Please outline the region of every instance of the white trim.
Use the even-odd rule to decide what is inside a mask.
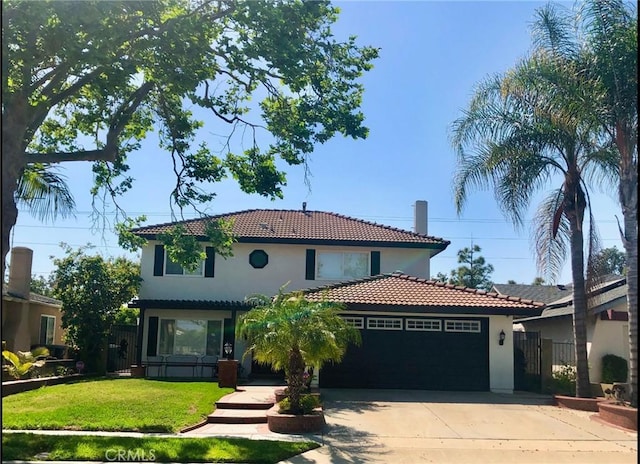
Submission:
[[[377,318],[367,317],[367,329],[374,330],[403,330],[402,318]]]
[[[474,333],[481,333],[481,325],[480,321],[474,320],[464,320],[456,319],[454,320],[445,320],[445,332],[451,332]]]
[[[438,332],[442,331],[442,321],[438,319],[417,319],[407,318],[405,321],[407,331],[429,331]],[[413,325],[413,327],[410,326]]]
[[[342,318],[346,323],[352,327],[359,329],[364,329],[364,317],[354,316],[341,316]]]

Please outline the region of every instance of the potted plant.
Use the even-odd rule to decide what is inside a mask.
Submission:
[[[294,433],[317,431],[325,424],[319,403],[315,407],[316,395],[304,395],[313,375],[305,366],[315,366],[319,369],[327,361],[340,362],[350,343],[360,344],[360,332],[345,322],[338,313],[345,308],[341,304],[325,301],[307,301],[302,293],[285,294],[283,287],[273,299],[260,295],[250,297],[249,301],[257,306],[238,319],[237,328],[238,336],[246,338],[248,342],[244,357],[252,352],[256,362],[284,370],[287,384],[286,398],[279,403],[277,411],[267,415],[270,430],[279,432]]]

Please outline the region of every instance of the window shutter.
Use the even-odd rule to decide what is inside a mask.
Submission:
[[[380,274],[380,251],[372,251],[371,254],[371,274],[372,276]]]
[[[315,280],[315,263],[316,253],[315,249],[307,249],[306,252],[306,277],[305,275],[306,280]]]
[[[205,247],[206,254],[205,267],[205,277],[214,278],[215,262],[215,251],[214,247]]]
[[[148,335],[147,356],[157,356],[157,351],[158,329],[159,319],[158,317],[149,317],[148,331]]]
[[[154,268],[153,276],[162,276],[164,273],[164,245],[155,245]]]

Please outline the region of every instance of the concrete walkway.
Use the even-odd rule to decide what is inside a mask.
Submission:
[[[549,397],[523,394],[505,395],[486,393],[434,392],[410,390],[351,390],[331,389],[322,391],[327,426],[321,435],[286,435],[269,432],[267,424],[208,424],[177,436],[184,437],[204,437],[217,436],[277,440],[314,440],[324,446],[284,461],[280,464],[402,463],[521,464],[545,463],[620,464],[637,463],[637,433],[624,431],[591,419],[593,413],[563,409],[549,405]],[[262,401],[280,387],[243,386],[223,400],[241,402]],[[105,432],[73,432],[39,431],[36,433],[65,433],[113,435]],[[150,434],[123,433],[116,435],[139,436]],[[158,436],[176,436],[169,434],[154,434]]]

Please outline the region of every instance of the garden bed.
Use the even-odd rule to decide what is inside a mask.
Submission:
[[[27,391],[34,390],[46,385],[55,385],[73,382],[86,377],[86,374],[70,374],[72,375],[60,376],[55,376],[32,379],[18,380],[2,382],[2,397]]]
[[[607,423],[630,430],[637,431],[637,419],[638,410],[629,406],[604,401],[599,403],[598,404],[598,417]]]
[[[566,408],[571,409],[594,412],[598,412],[598,404],[602,402],[606,401],[604,397],[592,398],[580,398],[572,396],[554,395],[554,401],[557,406]]]
[[[321,408],[317,408],[310,414],[296,415],[278,413],[279,407],[277,404],[267,412],[267,421],[269,430],[276,433],[291,434],[312,433],[322,431],[325,425],[325,420],[323,412]]]

